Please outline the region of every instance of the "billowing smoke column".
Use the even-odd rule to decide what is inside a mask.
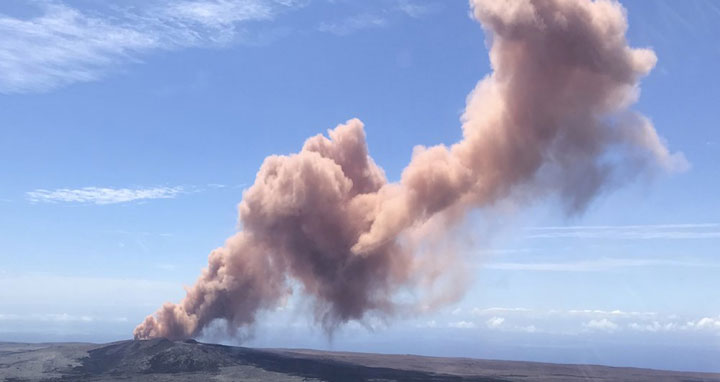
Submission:
[[[383,172],[368,155],[362,122],[354,119],[329,131],[329,138],[318,135],[307,140],[299,154],[269,157],[264,161],[254,184],[244,194],[238,210],[242,230],[209,255],[209,265],[179,304],[167,303],[134,330],[135,338],[167,337],[174,340],[196,336],[214,320],[223,319],[231,330],[253,324],[258,310],[274,308],[292,292],[289,282],[292,278],[312,303],[318,320],[328,331],[349,320],[361,320],[369,314],[391,315],[401,306],[396,300],[397,291],[432,285],[440,273],[454,271],[444,252],[420,256],[417,238],[431,225],[435,233],[460,221],[467,211],[512,197],[526,201],[546,195],[558,195],[569,212],[580,211],[598,193],[638,174],[656,169],[672,170],[687,165],[681,154],[670,154],[647,118],[627,109],[638,98],[638,80],[652,69],[657,59],[650,49],[631,49],[625,40],[626,22],[623,8],[613,1],[561,0],[471,0],[472,11],[487,32],[493,73],[478,83],[470,95],[462,118],[463,140],[451,146],[416,147],[411,160],[398,183],[388,183]],[[440,303],[453,294],[434,293]]]

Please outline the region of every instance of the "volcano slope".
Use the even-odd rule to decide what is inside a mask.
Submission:
[[[566,365],[528,362],[429,357],[409,355],[392,355],[285,349],[256,349],[199,343],[195,341],[171,341],[163,339],[140,341],[124,341],[101,345],[77,343],[31,344],[0,343],[0,380],[11,382],[28,381],[281,381],[327,381],[336,382],[373,381],[469,381],[477,382],[526,381],[591,381],[720,382],[720,374],[679,372],[586,365]]]

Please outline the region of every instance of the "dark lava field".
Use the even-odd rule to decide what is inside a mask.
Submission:
[[[378,354],[335,352],[289,349],[257,349],[200,343],[195,341],[171,341],[164,339],[141,341],[124,341],[107,344],[63,343],[30,344],[14,343],[0,343],[0,380],[9,382],[30,381],[281,381],[330,381],[334,382],[379,381],[471,381],[475,382],[526,381],[581,381],[694,382],[707,381],[720,382],[720,374],[665,371],[633,368],[624,368],[589,365],[571,365],[525,362]]]

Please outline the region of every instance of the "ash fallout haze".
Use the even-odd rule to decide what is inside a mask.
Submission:
[[[86,1],[41,0],[29,3],[12,0],[0,6],[0,231],[0,340],[17,342],[151,340],[171,353],[196,354],[188,339],[255,347],[306,348],[720,372],[720,204],[718,112],[720,76],[710,63],[720,61],[720,6],[711,1],[507,0],[433,1],[157,0],[110,5]],[[234,352],[207,347],[234,366]],[[105,351],[89,349],[84,371]],[[133,357],[131,343],[114,345]]]

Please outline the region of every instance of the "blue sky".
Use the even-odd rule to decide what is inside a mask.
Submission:
[[[35,341],[64,340],[105,341],[129,338],[133,327],[165,300],[178,301],[206,264],[208,253],[236,230],[236,205],[267,154],[297,152],[305,139],[356,116],[364,121],[371,155],[395,181],[416,144],[452,143],[461,136],[459,119],[469,90],[490,71],[482,28],[469,17],[465,1],[222,0],[126,1],[111,6],[89,1],[9,1],[0,3],[0,299],[0,340]],[[720,6],[710,0],[680,1],[627,1],[630,45],[655,49],[659,64],[644,81],[637,109],[650,117],[673,151],[682,151],[692,166],[687,172],[638,181],[595,200],[584,214],[566,217],[551,198],[521,211],[508,204],[475,213],[461,233],[475,281],[461,302],[421,317],[401,317],[385,322],[350,323],[328,342],[299,300],[265,314],[244,344],[256,346],[288,346],[608,364],[720,371],[720,239],[719,124],[720,76],[715,66],[720,58]]]

